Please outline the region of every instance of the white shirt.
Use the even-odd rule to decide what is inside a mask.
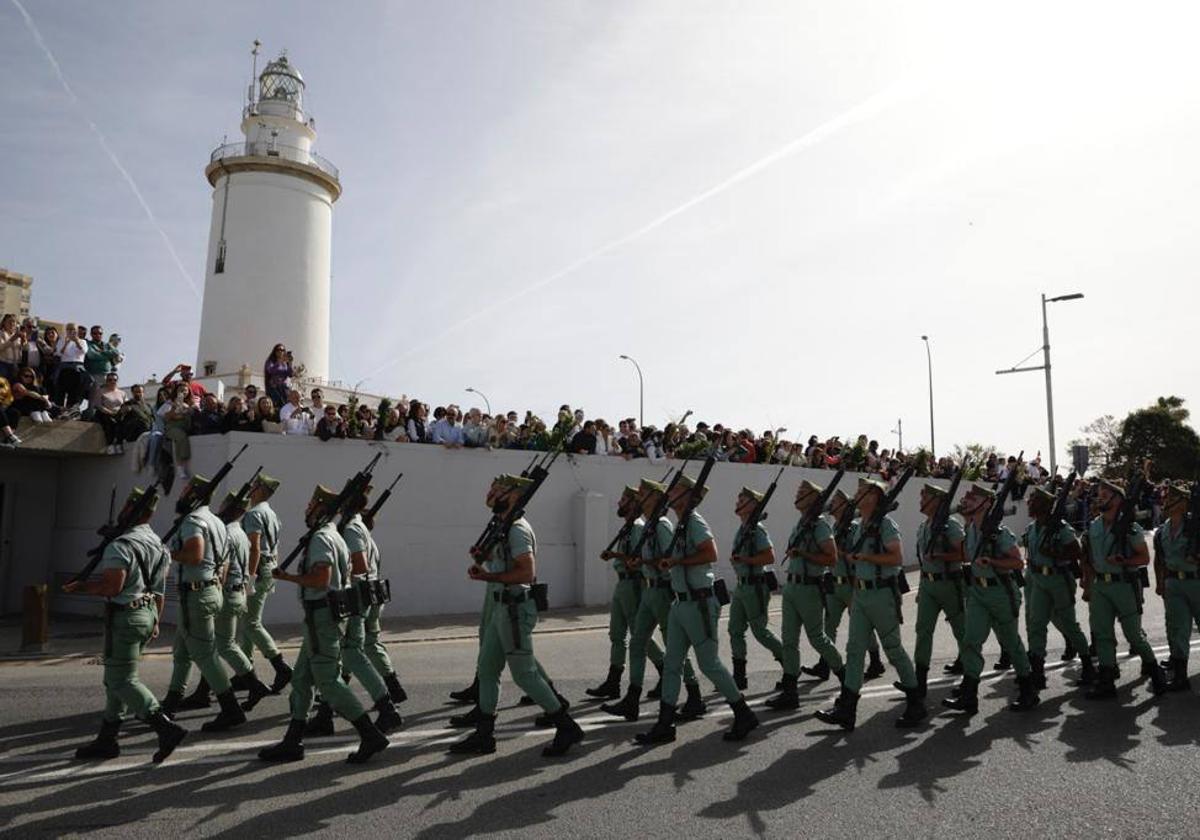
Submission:
[[[86,342],[78,339],[64,339],[59,351],[62,363],[82,363],[86,355],[87,349]]]
[[[294,411],[289,414],[287,419],[283,421],[283,430],[284,434],[293,435],[311,435],[315,434],[316,422],[308,413],[298,411]]]
[[[297,406],[290,402],[286,402],[280,409],[279,414],[280,422],[286,424],[289,419],[298,406]]]

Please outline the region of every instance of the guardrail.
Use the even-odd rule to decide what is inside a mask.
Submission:
[[[335,179],[339,180],[339,171],[331,162],[317,154],[301,148],[262,141],[227,144],[223,145],[214,150],[210,157],[210,163],[226,158],[245,157],[279,158],[315,167]]]

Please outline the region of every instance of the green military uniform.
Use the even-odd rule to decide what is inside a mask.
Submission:
[[[830,641],[836,645],[838,630],[844,613],[850,610],[855,592],[853,570],[845,555],[849,550],[849,529],[840,540],[834,535],[839,557],[832,568],[832,585],[828,590],[824,603],[825,607],[825,632]],[[872,632],[868,640],[868,654],[872,660],[878,657],[879,650],[876,633]]]
[[[644,583],[641,571],[632,571],[626,568],[623,558],[617,557],[610,562],[617,577],[611,600],[608,630],[610,645],[610,669],[624,669],[626,657],[626,638],[630,634],[640,603]],[[645,524],[644,518],[640,516],[634,520],[628,533],[616,550],[622,554],[630,554],[640,540]]]
[[[1147,640],[1141,623],[1141,586],[1139,572],[1115,562],[1115,558],[1146,544],[1144,533],[1139,524],[1133,523],[1128,536],[1128,546],[1118,546],[1103,516],[1097,516],[1090,522],[1087,533],[1087,559],[1095,573],[1090,584],[1089,614],[1091,635],[1096,647],[1098,662],[1102,671],[1101,680],[1107,685],[1108,676],[1115,674],[1117,649],[1114,625],[1118,621],[1133,651],[1148,666],[1158,667],[1154,653]]]
[[[247,569],[250,547],[249,541],[240,523],[235,521],[225,525],[227,540],[227,568],[223,591],[222,605],[215,619],[215,638],[218,655],[240,676],[247,674],[252,670],[252,663],[238,646],[236,642],[239,624],[244,620],[246,613],[246,591]]]
[[[275,660],[280,654],[273,638],[264,626],[262,618],[266,601],[275,588],[273,572],[278,556],[278,543],[281,527],[279,518],[267,501],[262,501],[249,509],[242,518],[242,527],[247,536],[259,534],[259,562],[252,585],[253,590],[246,599],[246,613],[241,626],[240,644],[243,653],[251,658],[255,647],[267,660]]]
[[[825,607],[824,591],[826,567],[810,562],[805,557],[794,556],[787,559],[787,575],[782,598],[782,660],[785,679],[789,681],[798,677],[800,670],[799,638],[802,626],[809,642],[824,662],[835,672],[841,672],[845,664],[842,657],[826,632],[824,619]],[[805,518],[801,517],[791,531],[788,542],[788,549],[808,553],[819,553],[821,544],[833,538],[833,529],[827,517],[821,514],[810,527],[805,527]]]
[[[1191,635],[1193,624],[1200,628],[1200,570],[1194,547],[1190,547],[1183,523],[1176,529],[1169,519],[1159,526],[1154,539],[1156,556],[1165,567],[1166,577],[1164,588],[1165,608],[1165,623],[1173,672],[1172,689],[1186,688]]]
[[[1084,661],[1090,667],[1089,644],[1078,623],[1076,616],[1076,579],[1069,565],[1063,565],[1056,558],[1066,546],[1077,541],[1077,536],[1073,528],[1065,522],[1051,532],[1048,525],[1035,521],[1028,526],[1023,537],[1027,561],[1027,576],[1025,617],[1029,655],[1038,671],[1046,656],[1048,626],[1052,623],[1064,637],[1067,643],[1084,657]],[[1047,501],[1052,505],[1054,500],[1051,496]]]
[[[733,567],[737,583],[731,599],[728,628],[731,652],[734,661],[744,663],[747,658],[746,630],[750,630],[757,641],[770,652],[775,660],[781,662],[783,657],[782,643],[768,627],[768,610],[771,593],[762,566],[734,562]],[[741,555],[751,556],[774,548],[764,523],[758,522],[749,537],[743,537],[746,529],[745,523],[739,526],[734,539],[734,546],[741,546]]]
[[[950,517],[943,532],[935,538],[930,532],[930,522],[927,518],[918,526],[917,545],[920,579],[917,596],[916,643],[914,651],[914,662],[918,675],[927,673],[931,662],[934,633],[938,616],[943,615],[950,626],[956,642],[961,644],[964,627],[964,581],[960,564],[932,558],[932,554],[946,552],[950,546],[963,542],[965,535],[963,525],[957,518]],[[944,494],[938,487],[937,492]]]
[[[378,642],[379,612],[376,604],[363,614],[349,616],[346,621],[346,628],[343,640],[342,656],[345,669],[357,679],[374,703],[390,695],[383,677],[392,671],[386,652]],[[365,574],[352,578],[370,581],[378,579],[379,551],[360,514],[355,514],[342,529],[342,535],[348,549],[348,556],[361,552],[365,557],[367,569]],[[371,609],[375,610],[374,623],[375,628],[374,640],[369,650],[366,643],[366,622]]]
[[[1009,572],[999,570],[990,564],[985,566],[972,561],[977,556],[1001,557],[1017,545],[1017,537],[1004,525],[988,544],[980,547],[981,531],[974,522],[966,526],[965,553],[970,565],[970,584],[968,588],[964,631],[961,641],[961,653],[964,675],[977,683],[983,670],[982,646],[993,630],[1003,650],[1007,652],[1013,661],[1017,675],[1022,678],[1028,677],[1031,671],[1027,651],[1019,635],[1018,619],[1022,593]]]
[[[125,571],[125,579],[122,591],[108,600],[105,609],[104,664],[105,709],[104,721],[118,724],[129,711],[143,721],[158,710],[159,705],[154,696],[141,682],[138,675],[138,664],[158,622],[157,606],[154,596],[163,596],[169,556],[160,540],[147,523],[133,527],[108,545],[97,568],[101,572],[112,569]]]
[[[169,692],[182,694],[186,687],[192,663],[196,664],[208,685],[219,696],[230,689],[228,675],[218,659],[215,634],[215,620],[222,607],[223,600],[217,570],[224,562],[228,543],[225,525],[205,504],[187,515],[173,541],[172,550],[176,551],[197,535],[203,539],[203,556],[201,564],[180,564],[178,573],[179,621],[173,649],[173,666]]]

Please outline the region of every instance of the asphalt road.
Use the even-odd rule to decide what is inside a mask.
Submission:
[[[681,726],[677,743],[648,750],[631,745],[632,734],[653,722],[654,705],[646,702],[638,725],[611,720],[581,700],[584,688],[599,681],[606,669],[607,639],[601,631],[538,635],[537,653],[588,729],[586,742],[563,759],[547,761],[539,753],[551,734],[531,727],[534,710],[514,707],[515,687],[505,683],[496,755],[471,759],[446,756],[444,747],[460,734],[446,728],[446,693],[470,680],[475,652],[470,642],[416,642],[392,649],[411,699],[401,707],[407,722],[388,750],[364,768],[342,763],[357,739],[342,720],[335,738],[311,740],[304,763],[268,767],[254,753],[282,736],[287,697],[266,699],[243,728],[220,737],[199,734],[199,724],[216,711],[183,713],[182,722],[194,731],[165,765],[152,766],[153,735],[139,724],[125,726],[120,759],[101,763],[74,763],[72,749],[94,736],[101,702],[99,661],[0,665],[0,836],[232,836],[248,838],[340,833],[355,836],[453,838],[479,835],[541,837],[1036,837],[1200,837],[1200,791],[1196,771],[1200,753],[1200,701],[1193,692],[1154,699],[1134,662],[1123,659],[1120,702],[1090,703],[1067,683],[1075,668],[1057,663],[1062,640],[1051,632],[1051,682],[1037,711],[1018,715],[1002,708],[1014,688],[1011,676],[995,676],[981,688],[981,713],[970,719],[940,711],[922,728],[908,732],[893,728],[900,695],[889,687],[895,672],[868,685],[860,705],[859,728],[850,734],[827,730],[811,714],[834,698],[833,684],[802,684],[802,709],[779,715],[760,708],[778,676],[774,664],[751,640],[751,692],[763,724],[745,743],[728,744],[719,737],[731,714],[715,696],[706,719]],[[157,655],[143,665],[144,680],[159,694],[165,689],[170,661]],[[1146,623],[1153,645],[1163,648],[1161,606],[1150,599]],[[953,656],[948,628],[940,627],[934,674]],[[931,684],[931,707],[945,696],[952,682],[940,678]],[[911,650],[912,617],[904,630]]]

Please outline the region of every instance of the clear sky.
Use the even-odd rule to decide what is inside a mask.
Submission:
[[[1041,346],[1039,294],[1086,293],[1086,298],[1050,308],[1059,445],[1097,414],[1124,412],[1169,392],[1194,399],[1200,368],[1196,346],[1200,84],[1194,41],[1197,5],[1077,3],[681,2],[191,3],[0,0],[0,264],[35,276],[34,311],[46,318],[100,323],[125,335],[130,378],[194,360],[211,194],[202,170],[215,146],[236,139],[255,37],[269,58],[283,47],[305,76],[320,152],[340,167],[345,191],[334,211],[332,375],[367,390],[470,405],[469,385],[489,394],[494,408],[551,412],[565,401],[611,420],[637,412],[636,373],[618,354],[637,357],[646,375],[646,422],[693,409],[698,418],[805,436],[866,433],[890,446],[900,417],[907,448],[929,441],[924,333],[932,337],[938,449],[973,440],[1032,453],[1047,446],[1042,375],[994,376]],[[72,101],[20,11],[26,9],[77,98]]]

